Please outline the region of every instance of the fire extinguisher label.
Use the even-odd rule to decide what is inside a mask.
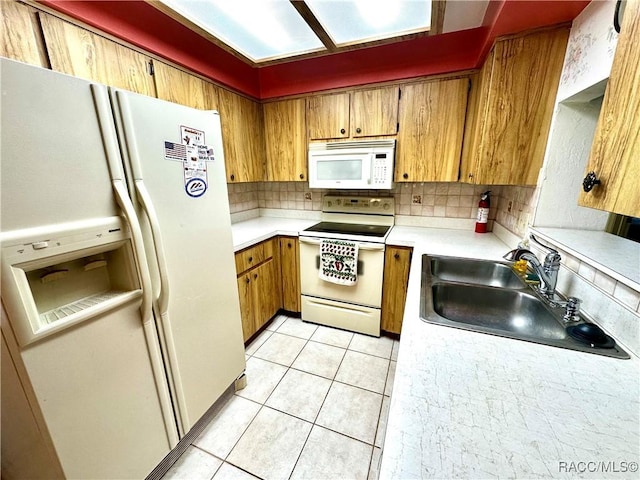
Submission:
[[[477,222],[480,223],[487,223],[488,220],[489,208],[478,208],[477,217]]]

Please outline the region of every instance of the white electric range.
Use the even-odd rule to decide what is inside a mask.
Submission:
[[[299,233],[300,243],[300,271],[302,302],[302,320],[375,336],[380,336],[380,318],[384,264],[385,241],[394,223],[395,199],[388,197],[372,197],[338,196],[326,195],[323,200],[323,209],[321,222]],[[320,246],[323,239],[339,239],[356,243],[358,247],[357,278],[355,285],[341,285],[322,280],[319,275],[320,263]]]

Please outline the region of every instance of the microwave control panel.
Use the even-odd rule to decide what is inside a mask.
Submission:
[[[390,186],[393,172],[393,163],[391,155],[387,153],[375,153],[372,163],[372,186]]]

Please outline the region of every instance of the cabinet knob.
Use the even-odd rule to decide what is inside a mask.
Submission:
[[[254,278],[255,281],[258,277],[258,274],[254,274],[253,278]]]
[[[290,242],[288,242],[287,245],[288,248],[291,248],[292,246]]]
[[[472,179],[473,178],[473,174],[471,173],[469,173],[468,176],[469,179]]]
[[[394,254],[394,259],[398,260],[400,259],[400,255],[397,253]]]
[[[601,182],[597,177],[594,171],[590,171],[585,177],[582,184],[584,192],[589,192],[597,185],[601,184]]]
[[[299,176],[300,179],[304,179],[304,174],[301,173]]]
[[[250,278],[247,276],[245,279],[245,281],[247,284],[250,283]]]
[[[235,176],[236,175],[232,174],[230,176],[231,181],[234,181],[235,180]]]
[[[357,127],[359,128],[356,128],[356,133],[358,133],[358,134],[362,132],[361,128]]]
[[[345,134],[346,131],[343,127],[340,131],[341,134]]]
[[[248,259],[249,264],[250,263],[253,262],[253,258],[251,255]]]
[[[409,177],[408,173],[404,173],[403,176],[404,179],[408,179]]]

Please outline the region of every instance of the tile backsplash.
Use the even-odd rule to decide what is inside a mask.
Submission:
[[[517,236],[523,237],[532,218],[535,206],[537,202],[538,190],[536,187],[519,186],[502,186],[498,187],[492,186],[491,191],[496,190],[497,204],[497,210],[496,221]]]
[[[470,185],[461,183],[431,182],[399,183],[391,190],[378,190],[338,191],[319,189],[310,189],[307,183],[297,182],[253,182],[255,183],[228,184],[229,198],[231,213],[237,213],[260,208],[275,209],[322,211],[322,198],[325,194],[367,196],[394,196],[397,215],[467,219],[476,219],[478,201],[482,193],[490,189],[492,193],[489,229],[495,219],[514,233],[523,235],[532,210],[534,188],[526,187]]]
[[[582,260],[553,241],[545,239],[545,243],[552,245],[561,254],[561,267],[558,277],[557,290],[567,297],[574,296],[582,300],[582,310],[629,351],[635,355],[640,357],[640,292],[637,285],[632,282],[617,280],[604,272],[601,266]],[[542,262],[547,252],[532,242],[529,246]]]

